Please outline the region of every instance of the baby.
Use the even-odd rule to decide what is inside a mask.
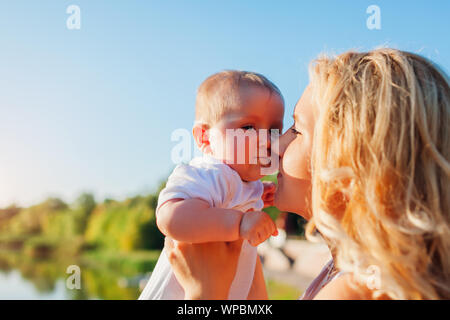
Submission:
[[[196,121],[192,131],[196,144],[204,155],[190,161],[188,165],[184,164],[178,165],[170,176],[165,188],[160,192],[156,213],[158,227],[163,234],[177,241],[195,243],[222,241],[233,241],[244,238],[238,264],[237,271],[229,292],[229,299],[265,299],[261,295],[261,286],[265,286],[261,263],[257,256],[256,247],[272,235],[277,235],[277,230],[273,221],[262,209],[273,204],[275,185],[268,183],[264,183],[259,180],[264,174],[264,170],[271,166],[271,133],[282,131],[284,111],[284,101],[278,88],[262,75],[250,72],[234,71],[224,71],[208,77],[199,88],[196,101]],[[163,250],[149,281],[138,299],[184,299],[184,292],[174,276],[167,258]],[[216,274],[220,278],[220,269]]]

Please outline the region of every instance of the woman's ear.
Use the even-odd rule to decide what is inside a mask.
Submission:
[[[198,148],[204,153],[210,153],[211,149],[209,137],[209,126],[206,124],[200,123],[196,123],[193,128],[192,130],[194,139]]]

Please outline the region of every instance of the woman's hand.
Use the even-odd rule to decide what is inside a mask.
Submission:
[[[229,290],[236,273],[237,265],[243,239],[231,242],[215,242],[192,244],[174,241],[166,236],[165,243],[165,249],[175,275],[178,281],[185,291],[185,299],[212,299],[223,300],[228,299]]]

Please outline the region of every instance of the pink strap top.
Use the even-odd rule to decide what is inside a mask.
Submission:
[[[338,272],[335,268],[333,259],[331,259],[323,268],[319,275],[317,276],[309,286],[299,300],[312,300],[318,293],[321,289],[334,279],[342,274],[342,272]]]

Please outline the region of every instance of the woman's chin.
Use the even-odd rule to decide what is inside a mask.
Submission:
[[[289,198],[287,199],[283,199],[281,190],[277,190],[275,194],[274,201],[274,206],[279,210],[284,212],[288,212],[299,215],[300,216],[307,220],[311,218],[308,214],[304,214],[309,211],[308,210],[307,208],[300,207],[298,203],[295,205],[290,205]]]
[[[283,211],[288,211],[285,205],[286,203],[287,202],[282,200],[282,197],[279,196],[279,190],[276,191],[274,198],[274,206],[277,207],[278,210]]]

